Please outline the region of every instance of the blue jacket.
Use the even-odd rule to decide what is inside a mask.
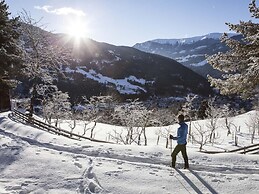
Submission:
[[[177,143],[181,145],[187,144],[187,140],[186,142],[188,131],[188,125],[184,122],[179,123],[180,126],[177,131],[177,137],[172,137],[173,140],[177,140]]]

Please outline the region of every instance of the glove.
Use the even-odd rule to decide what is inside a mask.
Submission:
[[[169,137],[169,139],[174,139],[174,136],[170,134]]]

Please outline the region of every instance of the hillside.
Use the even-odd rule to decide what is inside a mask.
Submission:
[[[57,55],[61,58],[66,58],[68,63],[59,62],[58,73],[54,73],[53,77],[57,86],[61,90],[69,93],[72,101],[76,100],[82,96],[105,95],[113,95],[121,97],[122,99],[133,98],[147,99],[152,96],[165,97],[183,97],[191,93],[203,96],[207,96],[212,94],[212,90],[207,80],[175,60],[159,55],[144,52],[131,47],[121,46],[115,46],[110,44],[99,42],[86,38],[76,39],[64,34],[54,34],[33,26],[28,25],[24,27],[36,33],[34,38],[23,32],[21,44],[28,57],[24,60],[30,60],[34,58],[30,55],[36,46],[32,44],[31,39],[39,39],[38,47],[36,53],[42,53],[40,61],[42,61],[41,68],[41,72],[53,72],[53,67],[46,67],[50,64],[55,63],[55,58],[52,62],[50,56],[45,56],[46,52],[50,55]],[[26,79],[23,79],[25,90],[22,91],[28,91],[27,85],[30,85]],[[52,53],[53,47],[57,53]]]
[[[78,47],[73,47],[73,40],[67,41],[65,44],[73,50],[74,62],[69,66],[62,66],[61,71],[68,77],[65,79],[59,78],[58,83],[59,87],[68,92],[73,96],[78,95],[95,95],[111,93],[116,93],[126,98],[133,97],[146,98],[150,96],[184,96],[189,93],[193,93],[205,96],[209,95],[212,91],[207,80],[185,67],[181,64],[171,59],[157,55],[146,53],[130,47],[116,46],[105,43],[101,43],[90,39],[82,41]]]
[[[222,33],[211,33],[206,35],[194,37],[178,39],[156,39],[141,43],[137,43],[134,47],[142,51],[150,53],[158,54],[175,60],[196,72],[206,78],[208,74],[214,77],[220,76],[220,72],[213,69],[206,61],[205,56],[214,54],[220,52],[226,52],[228,49],[225,44],[223,44],[220,40]],[[229,34],[229,36],[238,39],[242,38],[238,35],[234,34]]]
[[[148,146],[125,145],[96,143],[85,140],[70,139],[43,131],[28,125],[23,124],[17,121],[10,112],[0,113],[0,193],[51,193],[55,194],[90,193],[123,193],[127,194],[138,193],[154,194],[181,193],[201,193],[256,194],[259,189],[259,172],[258,155],[229,153],[216,154],[212,155],[198,152],[198,145],[190,143],[187,146],[191,171],[182,169],[183,161],[180,154],[177,159],[177,169],[173,170],[170,166],[170,149],[165,149],[165,139],[161,138],[157,146],[157,132],[162,128],[147,128]],[[255,111],[233,118],[234,123],[241,127],[238,136],[241,146],[250,144],[250,136],[246,124],[255,113]],[[219,141],[212,146],[208,145],[204,149],[211,150],[235,149],[231,135],[226,137],[226,130],[221,127],[219,131],[221,135]],[[96,129],[95,138],[105,140],[109,132],[123,130],[122,127],[99,124]],[[174,135],[178,125],[164,126],[162,130],[169,129]],[[63,121],[62,127],[66,128],[68,121]],[[198,121],[202,127],[207,121]],[[259,143],[259,139],[257,135],[254,143]],[[79,127],[77,132],[82,132]]]

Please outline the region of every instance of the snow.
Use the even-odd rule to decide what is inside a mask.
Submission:
[[[197,145],[191,143],[187,145],[190,167],[191,171],[182,169],[183,163],[180,153],[177,158],[177,170],[170,168],[170,149],[165,148],[165,139],[161,139],[158,145],[156,143],[158,131],[168,129],[175,135],[178,124],[162,127],[151,127],[147,129],[148,146],[124,145],[91,142],[87,140],[78,140],[70,139],[43,131],[28,125],[23,124],[17,121],[10,112],[0,113],[0,193],[35,193],[39,194],[48,193],[58,194],[75,193],[96,193],[131,194],[140,193],[144,194],[199,193],[242,193],[257,194],[259,189],[259,167],[258,154],[248,154],[244,155],[235,153],[207,154],[198,152]],[[255,111],[232,118],[236,126],[240,126],[239,138],[240,146],[249,145],[250,141],[247,124]],[[219,130],[221,135],[217,143],[205,146],[206,150],[231,149],[236,148],[233,144],[232,135],[226,136],[226,130],[222,126],[225,120],[221,118]],[[95,132],[95,139],[107,140],[108,134],[114,130],[123,130],[123,127],[98,123]],[[69,131],[67,121],[62,122],[61,127]],[[201,125],[206,125],[206,120],[195,121]],[[80,124],[74,132],[80,133]],[[259,143],[258,134],[255,139],[255,143]]]
[[[190,59],[198,57],[202,57],[205,55],[201,54],[197,54],[199,55],[189,55],[176,58],[176,59],[179,63],[188,62]]]
[[[201,36],[197,36],[189,38],[173,39],[156,39],[151,41],[154,42],[162,44],[169,44],[174,45],[178,43],[179,44],[191,44],[197,42],[201,40],[208,39],[220,39],[220,38],[222,35],[222,33],[209,33],[209,34]],[[232,33],[228,33],[229,37],[231,37],[237,34]]]
[[[195,63],[189,65],[191,66],[197,66],[195,67],[203,66],[207,64],[207,60],[204,60],[198,63]]]
[[[129,82],[129,81],[133,81],[138,83],[142,85],[144,85],[147,83],[152,83],[152,81],[146,81],[146,80],[141,78],[139,79],[134,76],[130,76],[123,79],[115,79],[108,77],[96,72],[95,70],[91,69],[88,72],[78,67],[74,70],[68,67],[66,67],[65,72],[70,73],[79,73],[90,79],[91,79],[103,84],[110,84],[115,85],[115,86],[119,93],[124,94],[137,94],[141,92],[142,92],[146,93],[147,91],[143,88],[139,86]]]

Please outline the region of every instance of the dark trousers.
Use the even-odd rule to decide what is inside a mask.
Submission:
[[[178,144],[173,151],[171,155],[172,157],[172,167],[175,168],[176,157],[179,152],[181,151],[185,164],[185,168],[189,168],[188,158],[186,150],[186,144],[182,145]]]

